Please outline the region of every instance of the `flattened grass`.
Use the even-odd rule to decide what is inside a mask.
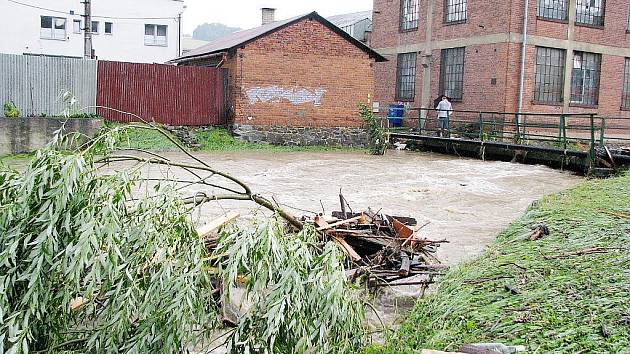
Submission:
[[[506,344],[527,346],[529,353],[630,353],[630,200],[630,171],[621,176],[605,180],[590,180],[568,191],[544,198],[529,209],[526,214],[500,235],[494,245],[477,260],[464,264],[451,271],[442,279],[436,293],[419,301],[397,334],[385,348],[370,348],[370,352],[404,352],[418,348],[456,350],[463,344],[486,342],[500,342]],[[530,226],[544,221],[552,233],[539,241],[524,239],[531,233]],[[576,251],[603,247],[605,253],[580,255],[573,255]],[[517,290],[517,294],[507,290],[506,285]]]

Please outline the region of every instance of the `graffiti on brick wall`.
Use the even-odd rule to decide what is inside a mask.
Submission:
[[[268,86],[266,87],[255,87],[247,90],[246,93],[249,100],[250,104],[273,102],[280,102],[283,100],[289,101],[291,104],[296,105],[312,102],[315,106],[321,106],[321,101],[326,92],[326,90],[320,88],[311,90],[303,88],[299,88],[295,87],[291,88],[287,88],[276,86]]]

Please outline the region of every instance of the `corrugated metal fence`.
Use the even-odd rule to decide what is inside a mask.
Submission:
[[[80,112],[97,113],[110,120],[125,122],[134,121],[133,117],[100,107],[108,107],[116,110],[133,113],[145,120],[174,125],[218,125],[226,123],[227,91],[227,70],[201,67],[180,67],[158,64],[145,64],[99,61],[60,57],[17,55],[0,54],[0,116],[4,115],[1,105],[11,100],[25,116],[38,116],[44,114],[48,116],[60,115],[69,105],[64,101],[63,94],[68,91],[77,100],[73,108],[93,107]]]
[[[70,92],[77,100],[76,107],[96,106],[96,89],[97,61],[69,58],[20,55],[0,54],[0,106],[8,101],[12,101],[24,116],[38,116],[44,114],[50,116],[61,114],[68,106],[68,102],[64,102],[63,96],[64,92]],[[84,112],[93,113],[96,109],[92,108]],[[0,116],[4,116],[4,110],[0,108]]]
[[[132,116],[106,109],[101,106],[135,114],[145,120],[172,125],[213,125],[226,124],[226,107],[227,73],[225,69],[219,69],[199,67],[178,67],[170,65],[127,63],[100,61],[98,67],[98,90],[97,101],[99,114],[111,120],[126,122],[137,120]]]

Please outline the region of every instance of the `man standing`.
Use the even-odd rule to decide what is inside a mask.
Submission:
[[[449,118],[452,112],[452,105],[449,100],[447,96],[442,96],[442,99],[437,106],[436,109],[438,113],[438,133],[440,137],[448,137],[449,125]]]

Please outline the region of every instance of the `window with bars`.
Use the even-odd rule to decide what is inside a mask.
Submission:
[[[626,29],[627,33],[630,33],[630,5],[629,3],[628,10],[627,25]]]
[[[625,58],[624,76],[622,92],[622,101],[621,108],[625,110],[630,110],[630,58]]]
[[[444,5],[444,23],[454,23],[465,22],[467,19],[467,0],[445,0]]]
[[[594,26],[604,26],[605,0],[577,0],[576,17],[576,23]]]
[[[571,86],[571,103],[590,106],[596,106],[598,103],[601,62],[601,55],[593,53],[575,51],[574,53]]]
[[[564,74],[565,70],[565,58],[566,54],[565,50],[545,47],[536,47],[535,78],[534,101],[542,103],[563,103]]]
[[[465,47],[444,49],[441,52],[440,79],[440,93],[446,96],[453,100],[461,100],[463,96],[464,63],[465,53]]]
[[[537,17],[542,18],[563,21],[568,21],[568,16],[569,0],[538,0],[537,5]]]
[[[417,53],[406,53],[398,54],[397,65],[396,99],[400,101],[413,101],[415,97],[416,67]]]
[[[419,0],[401,0],[400,21],[400,30],[405,31],[414,30],[418,28],[419,18]]]

